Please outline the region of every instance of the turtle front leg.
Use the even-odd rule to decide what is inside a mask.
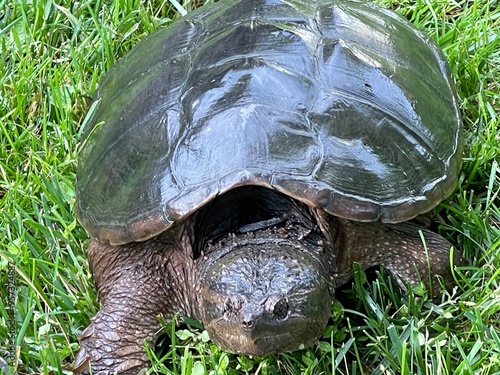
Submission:
[[[354,262],[359,263],[363,269],[380,265],[389,270],[403,290],[407,285],[417,286],[421,281],[425,284],[435,298],[441,292],[439,277],[446,288],[450,289],[453,284],[452,266],[460,265],[463,261],[460,252],[455,248],[451,254],[452,245],[440,235],[412,223],[389,224],[375,223],[358,223],[345,220],[339,220],[339,226],[334,242],[339,250],[338,259],[340,269],[351,269]],[[339,277],[339,284],[346,282],[352,274]]]
[[[88,256],[102,308],[83,332],[80,337],[81,348],[75,360],[74,372],[87,371],[90,367],[93,374],[144,374],[149,362],[144,348],[145,344],[153,345],[160,327],[156,316],[162,314],[169,318],[176,312],[183,313],[184,285],[188,285],[186,268],[189,263],[181,257],[183,253],[174,241],[155,239],[140,243],[118,246],[104,245],[94,241],[89,242]]]

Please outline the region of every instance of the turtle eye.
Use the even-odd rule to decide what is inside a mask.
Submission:
[[[241,297],[237,295],[231,295],[233,296],[228,296],[224,302],[224,304],[223,311],[224,315],[229,314],[236,314],[241,308],[243,304],[243,301]]]
[[[276,318],[281,320],[285,318],[287,318],[286,317],[288,313],[288,304],[285,298],[282,298],[276,302],[273,308],[273,313]]]
[[[286,298],[274,297],[276,298],[270,298],[266,303],[266,309],[271,312],[276,319],[281,320],[285,319],[287,317],[289,308]]]

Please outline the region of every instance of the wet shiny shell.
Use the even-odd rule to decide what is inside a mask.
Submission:
[[[219,195],[238,186],[259,185],[274,189],[335,215],[353,220],[394,222],[405,221],[433,208],[454,189],[459,171],[461,148],[458,108],[445,60],[435,44],[401,17],[368,3],[345,1],[224,0],[201,8],[142,41],[108,73],[96,95],[96,106],[86,125],[84,145],[80,154],[77,173],[77,211],[81,222],[92,237],[115,244],[144,240],[160,233]]]

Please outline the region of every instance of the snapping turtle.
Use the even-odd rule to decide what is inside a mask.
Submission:
[[[159,328],[157,315],[172,316],[175,312],[201,320],[213,341],[225,350],[252,355],[291,351],[312,345],[325,328],[336,288],[350,279],[354,261],[366,268],[377,264],[387,268],[403,287],[424,282],[435,295],[440,291],[439,275],[444,286],[451,284],[450,242],[409,220],[432,209],[455,188],[461,159],[460,118],[445,59],[432,41],[400,17],[372,4],[352,1],[227,0],[203,7],[139,43],[107,76],[96,94],[96,106],[88,122],[77,171],[77,215],[92,238],[87,252],[102,308],[82,334],[75,369],[81,371],[90,363],[95,373],[143,374],[147,365],[143,340],[152,343]]]

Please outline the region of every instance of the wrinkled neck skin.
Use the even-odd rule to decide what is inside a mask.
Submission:
[[[317,226],[317,221],[308,207],[276,193],[255,189],[240,189],[237,194],[215,201],[194,219],[193,230],[199,237],[192,239],[195,257],[194,265],[193,302],[193,315],[203,323],[213,341],[226,351],[251,355],[259,355],[297,350],[310,346],[322,335],[329,317],[335,289],[335,253]],[[200,228],[205,228],[206,232],[200,236]]]

